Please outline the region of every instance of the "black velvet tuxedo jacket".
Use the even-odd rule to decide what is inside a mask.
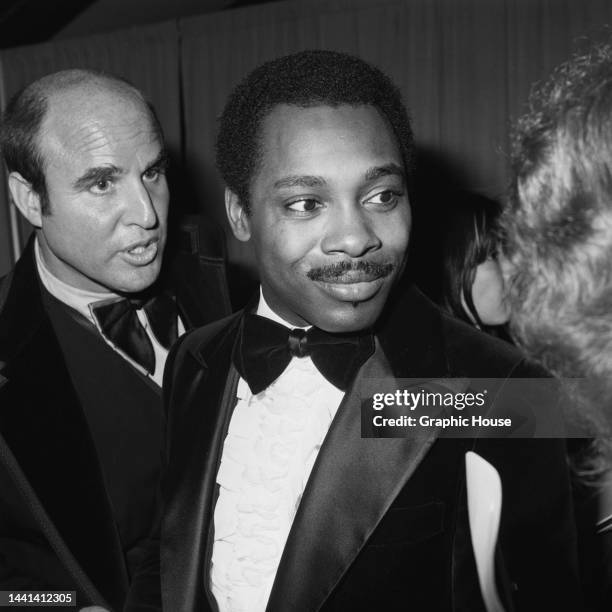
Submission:
[[[128,588],[126,565],[100,463],[87,421],[50,318],[45,309],[31,241],[23,255],[1,286],[0,298],[0,590],[66,588],[76,590],[79,605],[99,604],[114,610],[121,610]],[[198,252],[184,252],[175,257],[170,276],[181,317],[187,329],[204,324],[230,313],[223,257],[207,257]],[[156,391],[154,397],[161,407],[161,392]]]
[[[559,440],[438,439],[434,430],[416,439],[362,439],[358,386],[368,377],[534,377],[534,371],[511,346],[478,332],[442,313],[416,289],[409,289],[390,307],[377,328],[377,351],[363,367],[340,406],[312,470],[282,556],[267,608],[271,612],[390,611],[394,610],[474,612],[484,610],[470,538],[465,485],[465,452],[474,450],[498,470],[503,484],[503,506],[498,545],[501,594],[509,610],[557,611],[581,609],[577,573],[576,546],[564,443]],[[209,587],[214,508],[219,490],[215,481],[225,436],[234,405],[238,375],[230,359],[242,319],[240,313],[187,334],[175,347],[167,364],[164,392],[167,409],[167,467],[163,483],[165,510],[161,533],[161,601],[166,612],[204,612],[218,609]],[[130,597],[134,610],[154,609],[155,568],[137,579]]]

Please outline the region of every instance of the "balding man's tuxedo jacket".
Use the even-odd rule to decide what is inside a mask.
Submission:
[[[556,440],[438,439],[433,429],[413,439],[362,439],[360,385],[366,378],[465,377],[497,378],[533,376],[534,372],[513,348],[444,315],[419,292],[411,288],[386,311],[377,330],[377,350],[361,370],[339,408],[313,468],[284,549],[267,608],[268,612],[390,611],[394,610],[475,612],[483,609],[469,530],[465,480],[465,453],[472,449],[497,469],[503,484],[503,506],[498,543],[498,585],[507,610],[580,610],[573,518],[563,442]],[[223,445],[233,408],[238,375],[230,360],[241,322],[241,313],[190,333],[177,344],[169,359],[164,389],[167,408],[167,469],[162,482],[165,511],[160,535],[161,601],[166,612],[204,612],[218,610],[209,586],[213,535],[213,514],[219,488],[215,481]],[[157,568],[153,557],[150,569],[135,580],[128,610],[152,610],[161,605],[155,598]]]
[[[69,368],[64,351],[46,307],[34,259],[32,240],[20,260],[1,286],[0,315],[0,590],[31,589],[61,589],[76,590],[78,606],[97,604],[116,610],[122,609],[128,586],[128,571],[100,459],[102,452],[113,458],[114,444],[126,439],[121,420],[110,424],[108,448],[96,447],[82,401],[84,390],[75,384],[75,372]],[[171,278],[180,314],[187,329],[204,324],[229,313],[223,256],[204,256],[195,250],[180,253],[173,262]],[[144,441],[159,460],[162,423],[161,390],[109,349],[116,373],[128,375],[143,395],[141,410],[150,411],[151,427],[157,426],[157,439]],[[99,372],[90,372],[102,393],[125,403],[128,412],[132,400],[129,389],[119,389],[111,371],[101,368]],[[136,462],[142,460],[137,446],[121,450]],[[102,339],[94,340],[98,351],[107,350]],[[135,429],[132,440],[138,438],[138,419],[132,418]],[[92,360],[86,343],[81,358]]]

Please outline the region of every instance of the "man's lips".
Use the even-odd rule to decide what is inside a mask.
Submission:
[[[129,263],[136,266],[144,266],[150,264],[156,257],[158,253],[159,243],[159,239],[155,237],[149,239],[137,241],[132,243],[121,252],[122,257]]]
[[[385,282],[384,277],[371,277],[371,274],[366,280],[350,279],[343,275],[342,277],[331,280],[318,280],[314,282],[327,293],[336,299],[343,301],[354,302],[360,302],[365,301],[373,297],[380,289]]]
[[[382,263],[364,260],[358,261],[350,261],[346,260],[312,269],[307,273],[308,277],[327,293],[336,299],[344,301],[357,302],[368,300],[376,294],[385,282],[385,278],[391,274],[395,267],[393,263]]]

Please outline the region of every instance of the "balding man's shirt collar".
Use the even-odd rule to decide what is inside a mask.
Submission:
[[[105,292],[97,292],[85,290],[71,286],[58,278],[48,269],[43,259],[37,239],[36,238],[34,247],[35,253],[35,257],[38,273],[41,281],[46,290],[57,299],[79,313],[95,326],[96,324],[90,310],[89,305],[98,301],[105,300],[120,296],[109,291]]]

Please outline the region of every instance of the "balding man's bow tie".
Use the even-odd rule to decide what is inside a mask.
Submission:
[[[168,294],[163,294],[147,300],[116,298],[99,302],[91,306],[92,314],[96,320],[103,335],[132,359],[143,367],[148,373],[153,374],[155,370],[155,355],[153,346],[147,333],[138,318],[136,311],[142,308],[145,312],[152,332],[159,343],[168,350],[178,337],[177,310],[174,300]]]
[[[290,329],[265,317],[249,314],[243,317],[242,328],[233,355],[233,362],[239,373],[247,382],[253,394],[257,394],[264,390],[282,374],[293,357],[310,357],[317,368],[326,379],[342,391],[346,390],[360,367],[374,353],[374,339],[371,331],[355,334],[331,334],[314,327],[307,331],[302,329]]]

